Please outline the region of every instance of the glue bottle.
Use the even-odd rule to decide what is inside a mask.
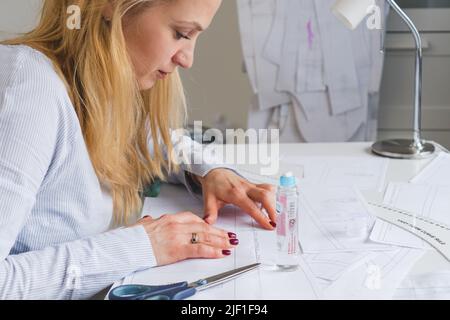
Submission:
[[[299,256],[298,223],[298,192],[296,179],[292,172],[288,172],[281,176],[277,192],[276,206],[277,212],[277,227],[276,231],[277,235],[277,244],[278,250],[277,261],[277,265],[280,270],[287,271],[292,271],[297,269],[299,264]]]

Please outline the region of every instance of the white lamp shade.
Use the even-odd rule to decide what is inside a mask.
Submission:
[[[337,0],[331,9],[334,15],[344,23],[344,25],[350,29],[355,29],[370,12],[370,8],[375,5],[375,0]]]

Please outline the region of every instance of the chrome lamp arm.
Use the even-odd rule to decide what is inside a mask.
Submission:
[[[424,142],[421,137],[422,101],[422,86],[423,64],[423,57],[422,42],[419,31],[407,14],[399,7],[395,0],[386,0],[394,10],[403,20],[412,32],[416,45],[414,94],[414,107],[413,130],[413,139],[397,139],[377,142],[372,147],[372,151],[378,155],[396,158],[412,159],[423,158],[430,156],[434,153],[435,149],[434,145]]]
[[[414,102],[413,136],[412,139],[394,139],[376,142],[372,146],[372,152],[385,157],[408,159],[418,159],[427,157],[433,155],[435,149],[434,145],[425,141],[421,137],[422,80],[423,67],[422,62],[423,58],[422,41],[418,30],[406,13],[399,7],[395,0],[385,0],[409,27],[414,37],[416,45],[415,73]],[[355,29],[370,12],[372,7],[375,5],[375,0],[337,0],[331,9],[336,16],[350,29]]]
[[[413,132],[413,136],[414,144],[417,149],[421,149],[423,148],[421,136],[421,119],[422,97],[422,84],[423,62],[422,40],[420,36],[419,32],[417,28],[411,20],[406,14],[398,5],[394,0],[386,0],[390,5],[403,20],[407,25],[411,31],[413,35],[416,45],[415,72],[414,104],[414,113]]]

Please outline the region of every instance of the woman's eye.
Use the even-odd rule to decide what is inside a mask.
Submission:
[[[178,40],[183,39],[191,40],[190,39],[187,35],[186,35],[180,32],[176,31],[176,37]]]

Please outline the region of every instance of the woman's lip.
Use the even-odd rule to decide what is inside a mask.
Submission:
[[[161,80],[162,79],[166,77],[168,73],[162,72],[164,71],[159,70],[158,72],[158,76]]]

